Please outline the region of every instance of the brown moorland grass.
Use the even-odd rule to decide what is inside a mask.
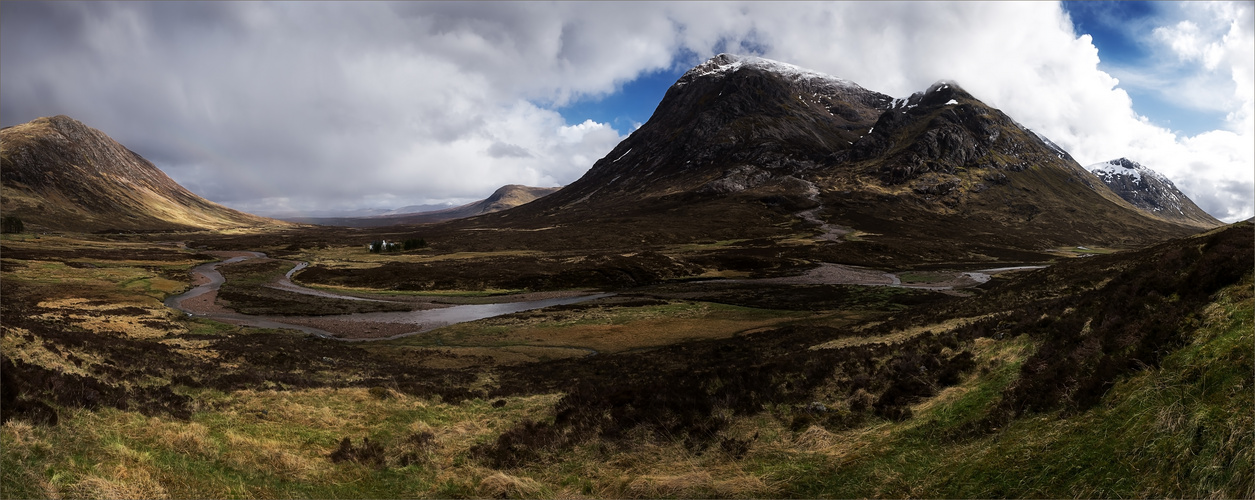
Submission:
[[[89,407],[37,393],[61,417],[55,427],[12,418],[0,428],[0,481],[5,497],[188,497],[635,496],[770,497],[941,496],[1172,496],[1249,497],[1252,490],[1251,331],[1250,231],[1189,240],[1135,254],[1092,257],[997,283],[971,298],[906,304],[823,328],[818,319],[759,329],[734,337],[686,342],[650,350],[477,369],[421,370],[421,359],[436,349],[360,348],[279,332],[181,320],[168,338],[131,337],[109,321],[97,331],[41,313],[70,299],[118,300],[141,305],[157,300],[145,288],[122,285],[130,274],[92,276],[93,268],[42,265],[63,260],[5,258],[4,342],[6,363],[11,345],[29,355],[6,364],[74,389],[80,382],[162,387],[185,400],[182,412],[163,410],[131,392],[123,409],[102,384],[99,404]],[[1049,367],[1070,359],[1063,338],[1105,335],[1101,318],[1173,322],[1175,336],[1132,339],[1163,355],[1144,366],[1109,374],[1067,370],[1110,385],[1095,401],[1030,397],[1025,384],[1070,383],[1024,367],[1037,363]],[[558,310],[512,318],[560,329],[695,318],[701,301]],[[840,349],[806,349],[838,338],[877,338],[923,326],[934,325],[892,347],[859,342]],[[1006,419],[995,418],[1006,401],[1027,401],[1041,406]],[[500,456],[490,451],[506,435],[533,449],[500,447]],[[947,321],[1008,311],[1015,314],[946,326]],[[30,368],[36,364],[56,374],[77,369],[85,378],[55,377]],[[21,270],[43,274],[9,281]],[[496,457],[524,457],[511,466]],[[331,457],[344,448],[348,460]]]
[[[589,349],[603,353],[612,353],[702,339],[727,338],[743,332],[794,320],[814,317],[812,313],[763,310],[717,304],[676,302],[662,305],[572,307],[492,318],[454,325],[393,341],[386,344],[404,346],[442,346],[514,348],[523,346],[536,347]]]

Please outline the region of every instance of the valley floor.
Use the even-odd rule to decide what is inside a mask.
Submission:
[[[368,253],[360,246],[235,246],[274,256],[220,267],[227,283],[201,306],[295,321],[515,300],[525,292],[563,295],[610,289],[614,296],[474,320],[388,340],[349,343],[296,331],[236,325],[171,309],[162,302],[197,285],[192,269],[224,257],[195,247],[225,248],[232,239],[190,234],[188,246],[136,237],[3,235],[0,258],[3,273],[0,495],[5,498],[370,497],[1152,497],[1252,497],[1254,462],[1255,233],[1248,223],[1146,249],[1058,261],[1046,269],[1024,269],[1021,262],[884,270],[799,262],[765,275],[738,261],[763,253],[751,242],[721,241],[613,255],[529,251]],[[316,295],[277,285],[298,260],[311,263],[290,281]],[[551,260],[584,274],[548,273]],[[635,280],[631,286],[606,286],[625,275]],[[423,276],[424,283],[385,278]]]

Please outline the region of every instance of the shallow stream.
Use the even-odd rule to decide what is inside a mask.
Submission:
[[[614,295],[606,293],[525,301],[452,306],[412,311],[363,313],[327,316],[260,316],[237,313],[209,305],[201,307],[185,305],[188,300],[218,290],[225,282],[224,276],[217,270],[217,266],[258,258],[266,258],[265,254],[258,252],[243,252],[247,255],[235,256],[221,261],[197,266],[191,271],[209,280],[184,293],[164,300],[166,306],[182,311],[190,316],[201,317],[243,326],[294,329],[322,337],[350,341],[385,340],[413,335],[449,325],[535,309],[581,302]],[[402,328],[403,332],[382,337],[347,339],[306,323],[337,323],[387,324]],[[348,296],[306,288],[291,282],[292,274],[308,265],[301,261],[273,287],[281,290],[333,299],[379,301],[383,300]]]

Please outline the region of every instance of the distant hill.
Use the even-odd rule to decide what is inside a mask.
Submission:
[[[533,187],[518,185],[507,185],[498,189],[488,198],[457,207],[429,211],[415,212],[408,211],[424,206],[405,207],[392,211],[399,212],[361,217],[284,217],[288,221],[321,225],[355,227],[379,227],[403,224],[419,224],[439,222],[470,217],[497,212],[525,204],[558,191],[561,187]]]
[[[201,198],[176,183],[147,160],[112,139],[102,132],[64,115],[42,118],[0,130],[0,179],[2,183],[2,207],[4,215],[20,217],[28,228],[84,232],[195,230],[287,225],[283,222],[236,211]]]
[[[1222,226],[1224,224],[1201,209],[1167,178],[1155,171],[1138,163],[1125,158],[1117,159],[1087,166],[1086,169],[1098,176],[1111,190],[1134,206],[1158,218],[1174,222],[1206,229]]]
[[[264,212],[264,216],[277,219],[298,222],[303,222],[316,219],[342,219],[411,214],[449,209],[458,206],[451,203],[437,204],[409,205],[397,208],[362,208],[346,210],[287,210]]]
[[[455,223],[459,227],[546,228],[545,236],[559,240],[589,233],[580,228],[600,225],[598,245],[615,246],[614,238],[658,243],[781,236],[794,231],[793,226],[823,222],[869,235],[840,253],[878,259],[911,246],[909,254],[929,260],[984,259],[994,255],[1072,245],[1140,245],[1196,232],[1195,227],[1151,217],[1121,199],[1059,147],[950,82],[939,82],[907,98],[897,99],[832,76],[767,59],[721,54],[687,71],[667,92],[649,120],[593,165],[586,174],[557,193],[520,208]]]

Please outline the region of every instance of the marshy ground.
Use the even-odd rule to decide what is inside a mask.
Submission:
[[[0,481],[4,497],[506,497],[1193,496],[1248,497],[1252,491],[1252,245],[1255,235],[1248,224],[1147,249],[1057,261],[1047,269],[1007,273],[963,289],[964,296],[911,288],[788,281],[814,267],[814,241],[772,246],[753,240],[724,240],[653,246],[629,252],[502,249],[480,253],[440,246],[410,253],[372,254],[342,234],[303,234],[289,241],[263,235],[187,235],[188,248],[142,236],[4,236],[0,253],[3,277],[3,454]],[[252,329],[190,316],[165,307],[161,301],[192,286],[191,268],[220,259],[206,250],[260,250],[275,258],[224,266],[227,284],[214,303],[240,312],[305,316],[508,300],[522,295],[614,291],[614,297],[472,321],[394,340],[350,344],[286,330]],[[959,265],[886,269],[906,284],[935,285],[977,266]],[[299,285],[390,302],[344,301],[270,288],[297,260],[311,264],[292,278]]]

